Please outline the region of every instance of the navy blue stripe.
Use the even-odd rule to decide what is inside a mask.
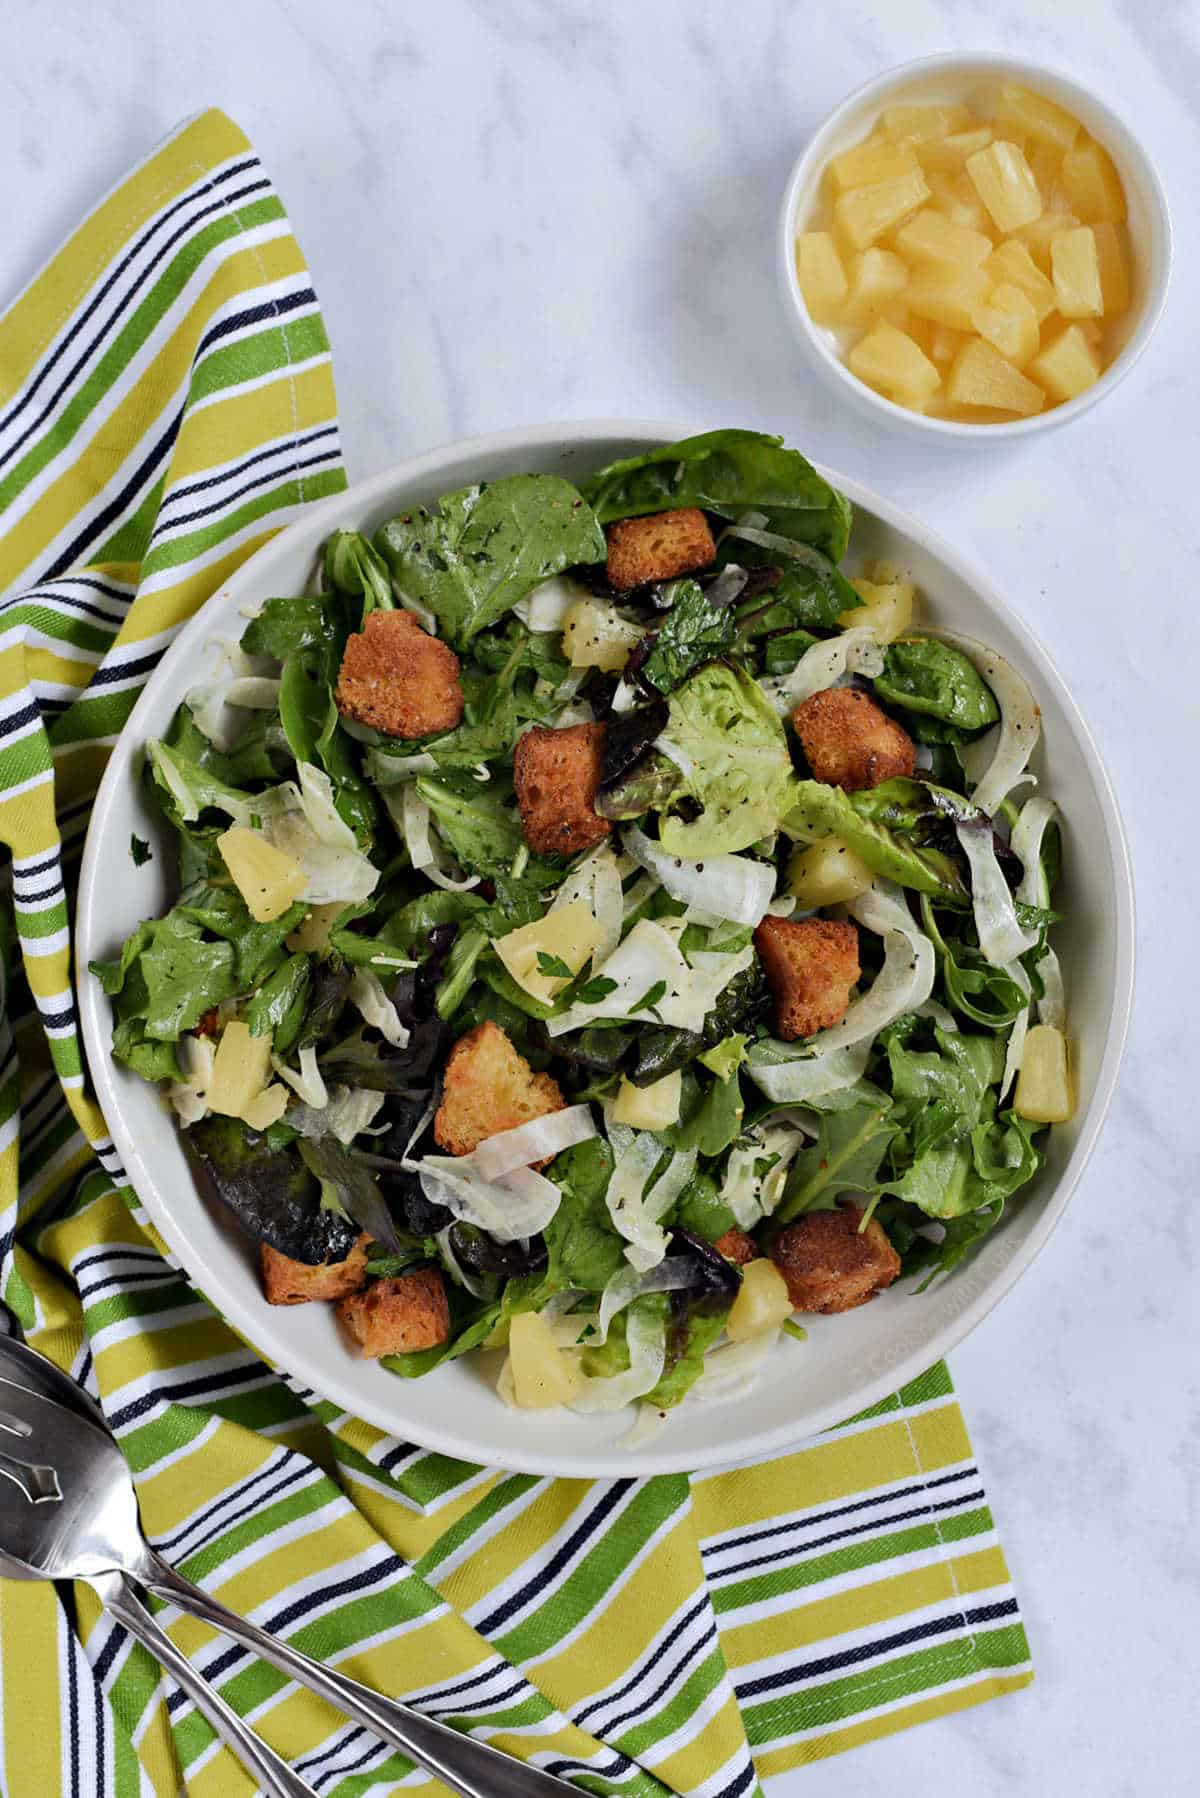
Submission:
[[[133,474],[120,490],[80,532],[68,547],[47,570],[44,578],[52,580],[86,558],[86,554],[109,526],[121,519],[141,489],[147,485],[159,466],[169,458],[182,423],[183,409],[181,404],[166,430],[147,452]]]
[[[587,1719],[609,1706],[621,1703],[644,1679],[648,1669],[643,1665],[618,1689],[572,1713],[573,1719],[580,1727],[584,1727]],[[655,1652],[655,1658],[660,1659],[688,1627],[709,1605],[707,1594],[703,1594],[681,1618]]]
[[[865,1510],[904,1500],[936,1487],[978,1477],[976,1468],[972,1466],[952,1473],[883,1492],[843,1505],[715,1543],[703,1550],[706,1555],[714,1557],[795,1531],[810,1529]]]
[[[839,1671],[975,1624],[994,1621],[1003,1616],[1017,1614],[1015,1598],[1002,1602],[934,1619],[859,1645],[855,1648],[794,1665],[736,1686],[739,1702]]]
[[[265,488],[285,482],[303,471],[339,459],[339,452],[336,445],[319,454],[306,458],[296,458],[291,462],[270,471],[223,496],[210,505],[198,508],[179,517],[170,517],[162,521],[163,528],[173,533],[183,527],[227,511],[239,500]]]
[[[0,738],[14,734],[28,725],[40,722],[40,712],[37,704],[30,704],[0,720]]]
[[[239,330],[280,317],[305,305],[317,306],[317,296],[311,286],[280,298],[267,301],[216,321],[200,339],[194,355],[194,366],[219,341]]]
[[[93,677],[91,686],[113,685],[121,681],[148,676],[154,669],[165,652],[165,648],[140,657],[98,668]]]
[[[588,1516],[538,1573],[492,1613],[474,1625],[478,1632],[486,1636],[511,1618],[552,1581],[566,1566],[587,1540],[596,1534],[605,1520],[635,1485],[632,1479],[616,1480],[593,1508]]]
[[[285,444],[267,447],[226,468],[221,472],[170,490],[164,498],[159,514],[159,520],[177,500],[215,488],[266,460],[278,458],[299,447],[306,447],[323,437],[337,434],[337,425],[330,424],[292,438]]]
[[[146,1393],[110,1415],[110,1428],[117,1431],[145,1416],[162,1404],[177,1403],[245,1385],[255,1380],[270,1378],[269,1372],[260,1361],[254,1360],[225,1372],[195,1377],[172,1384],[166,1384]]]

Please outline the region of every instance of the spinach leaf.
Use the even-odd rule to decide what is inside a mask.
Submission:
[[[747,595],[734,604],[739,633],[745,641],[783,630],[833,630],[842,614],[859,608],[864,603],[854,587],[833,562],[816,550],[798,544],[793,554],[761,549],[734,532],[724,538],[717,559],[726,566],[734,564],[760,571],[749,583]]]
[[[783,820],[783,828],[793,839],[812,843],[837,835],[864,860],[873,872],[935,898],[943,906],[969,907],[969,894],[955,861],[946,852],[917,844],[866,815],[874,802],[814,780],[797,782],[797,802]]]
[[[247,654],[271,656],[282,663],[298,652],[320,646],[327,632],[326,612],[322,597],[313,593],[288,597],[274,597],[267,600],[256,617],[250,620],[241,637],[241,647]]]
[[[339,1213],[321,1208],[319,1188],[294,1149],[270,1146],[265,1137],[251,1133],[240,1121],[210,1114],[185,1132],[185,1140],[200,1160],[218,1196],[252,1238],[267,1242],[281,1253],[310,1265],[346,1258],[358,1229]]]
[[[585,483],[584,490],[602,524],[625,517],[694,506],[731,519],[751,509],[766,514],[769,530],[820,548],[834,561],[840,561],[848,544],[852,514],[849,501],[826,482],[799,452],[784,448],[781,438],[741,429],[729,429],[710,432],[609,464]]]
[[[993,695],[970,660],[960,651],[933,638],[900,639],[887,647],[883,672],[874,681],[876,696],[890,704],[930,716],[969,732],[980,730],[999,719],[999,709]]]
[[[809,1210],[833,1208],[839,1195],[845,1192],[873,1194],[879,1189],[880,1165],[898,1130],[886,1097],[882,1101],[866,1099],[850,1108],[822,1114],[816,1142],[798,1153],[793,1163],[783,1197],[773,1219],[783,1225]]]
[[[390,571],[394,588],[410,601],[432,610],[449,640],[464,644],[501,616],[544,579],[576,564],[602,561],[608,552],[594,513],[571,484],[557,476],[529,474],[468,487],[442,497],[433,511],[419,506],[382,525],[374,544]]]
[[[718,1184],[711,1174],[698,1169],[692,1175],[677,1199],[669,1221],[676,1226],[687,1230],[707,1241],[714,1242],[735,1226],[733,1212],[720,1198]]]
[[[713,606],[697,581],[685,579],[670,584],[664,591],[672,596],[671,606],[655,637],[652,648],[640,670],[642,678],[664,693],[671,693],[693,669],[723,653],[733,642],[737,629],[736,620],[730,608]]]
[[[469,774],[446,772],[440,776],[420,776],[415,783],[418,794],[429,806],[441,833],[451,847],[457,861],[467,872],[487,876],[503,874],[510,868],[522,842],[520,822],[506,784],[496,781],[481,783]]]
[[[311,979],[309,957],[303,954],[293,954],[274,971],[251,1000],[246,1012],[246,1022],[252,1035],[271,1035],[275,1053],[285,1056],[298,1036],[303,1019]]]

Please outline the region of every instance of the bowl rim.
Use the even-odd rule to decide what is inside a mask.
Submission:
[[[1095,741],[1057,668],[1040,641],[981,571],[923,523],[861,483],[817,464],[854,504],[918,542],[1002,617],[1039,681],[1053,689],[1094,783],[1117,897],[1111,1019],[1093,1094],[1067,1167],[1049,1193],[1028,1236],[992,1281],[926,1342],[894,1366],[864,1381],[853,1413],[880,1402],[942,1358],[989,1314],[1032,1263],[1055,1231],[1090,1159],[1113,1100],[1131,1020],[1135,959],[1134,892],[1126,837],[1114,789]],[[475,1449],[460,1436],[423,1424],[417,1429],[354,1388],[355,1361],[349,1354],[333,1369],[294,1366],[293,1347],[276,1333],[271,1309],[258,1295],[240,1296],[221,1280],[205,1278],[198,1285],[220,1316],[270,1365],[297,1375],[321,1395],[388,1434],[460,1460],[550,1476],[599,1478],[720,1470],[784,1453],[848,1420],[844,1401],[812,1406],[802,1426],[786,1424],[758,1432],[730,1453],[725,1439],[704,1453],[670,1451],[668,1435],[632,1452],[598,1440],[595,1452],[571,1450],[564,1458],[520,1447]],[[108,812],[143,739],[145,718],[177,669],[204,648],[214,628],[207,601],[182,628],[140,694],[109,758],[96,795],[84,848],[76,906],[77,994],[85,1049],[97,1100],[134,1191],[186,1273],[187,1237],[152,1175],[124,1113],[111,1055],[111,1012],[99,982],[85,972],[105,910],[100,888]],[[395,490],[436,474],[444,463],[520,449],[547,460],[564,448],[623,438],[631,451],[693,435],[693,427],[643,420],[597,419],[564,424],[540,423],[452,441],[400,462],[308,508],[246,560],[213,596],[232,606],[255,581],[255,564],[287,548],[293,539],[371,509]]]
[[[778,227],[778,267],[783,293],[801,339],[826,373],[846,387],[860,405],[942,443],[972,444],[1020,439],[1067,424],[1112,392],[1142,356],[1161,318],[1170,284],[1174,255],[1173,229],[1168,199],[1156,163],[1136,135],[1100,93],[1053,63],[1031,60],[998,51],[943,52],[893,65],[850,91],[823,120],[795,158],[785,186]],[[1046,77],[1075,95],[1103,118],[1109,145],[1138,169],[1152,202],[1149,225],[1161,244],[1160,271],[1154,287],[1148,291],[1135,329],[1094,385],[1073,399],[1028,418],[987,424],[932,418],[899,405],[858,379],[811,318],[799,287],[793,250],[799,193],[848,114],[867,102],[927,76],[954,70],[1017,74],[1029,86]]]

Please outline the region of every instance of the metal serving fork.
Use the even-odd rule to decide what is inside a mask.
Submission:
[[[142,1534],[131,1475],[118,1445],[88,1403],[67,1409],[57,1401],[60,1390],[43,1371],[52,1365],[22,1345],[0,1339],[0,1572],[20,1578],[80,1578],[90,1582],[107,1605],[115,1588],[121,1591],[116,1612],[183,1684],[190,1677],[189,1693],[218,1730],[226,1720],[224,1703],[205,1687],[205,1703],[223,1705],[220,1719],[200,1703],[194,1669],[156,1627],[118,1575],[122,1575],[216,1628],[395,1747],[466,1798],[564,1798],[570,1788],[555,1777],[506,1755],[316,1662],[236,1614],[185,1579],[158,1556]],[[229,1712],[237,1728],[237,1750],[271,1794],[300,1798],[312,1790]],[[39,1364],[36,1391],[28,1374],[29,1362]],[[156,1633],[151,1643],[143,1625]]]

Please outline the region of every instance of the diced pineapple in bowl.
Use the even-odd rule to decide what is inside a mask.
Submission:
[[[779,248],[783,286],[802,338],[821,366],[860,407],[951,443],[975,443],[1047,429],[1076,415],[1114,387],[1141,354],[1162,312],[1171,260],[1171,226],[1162,186],[1145,151],[1101,100],[1064,75],[1005,56],[935,57],[896,68],[862,87],[838,108],[800,156],[785,194]]]

